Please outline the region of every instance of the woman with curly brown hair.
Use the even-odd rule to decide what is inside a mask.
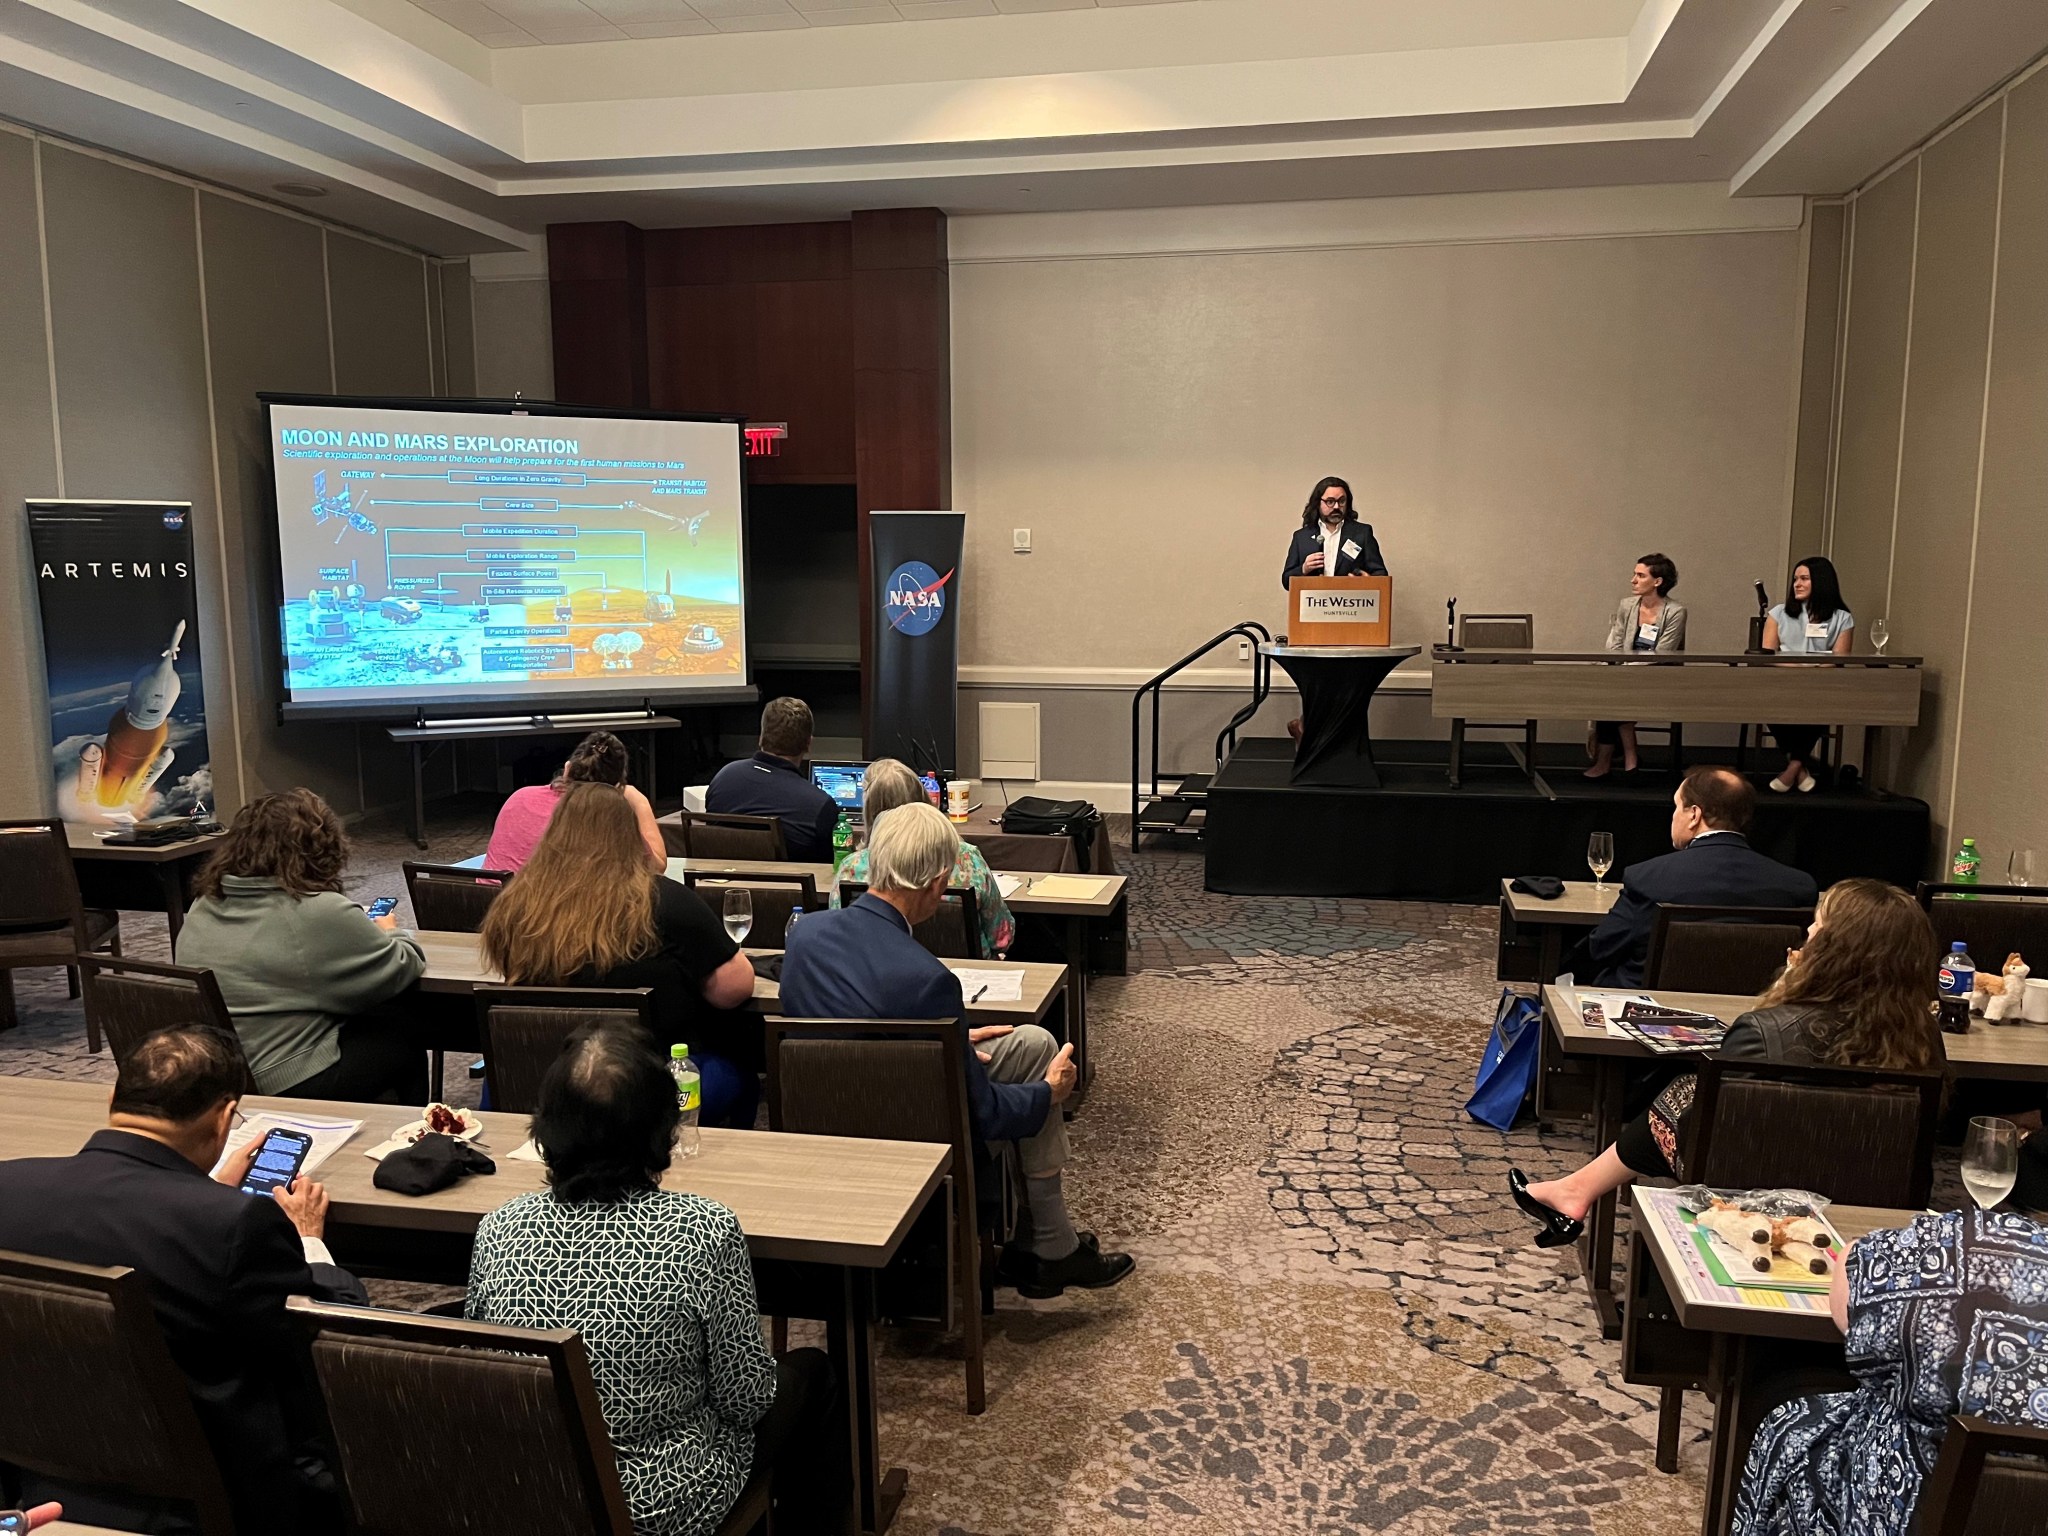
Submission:
[[[321,797],[303,788],[258,798],[243,806],[225,840],[203,870],[175,950],[178,963],[213,970],[261,1094],[419,1105],[427,1092],[426,1046],[409,1038],[405,1019],[385,1006],[416,981],[426,966],[420,946],[385,919],[374,921],[341,891],[348,850],[342,824]]]
[[[1841,881],[1823,893],[1805,947],[1789,955],[1787,966],[1753,1010],[1738,1017],[1717,1053],[1722,1059],[1933,1074],[1944,1071],[1945,1057],[1934,1012],[1938,950],[1929,920],[1912,895],[1883,881],[1861,878]],[[1684,1177],[1677,1150],[1697,1078],[1687,1073],[1668,1084],[1647,1111],[1625,1124],[1616,1141],[1591,1162],[1560,1179],[1529,1184],[1519,1169],[1510,1172],[1510,1189],[1520,1207],[1543,1223],[1538,1245],[1555,1247],[1576,1239],[1586,1214],[1603,1196],[1641,1177]]]

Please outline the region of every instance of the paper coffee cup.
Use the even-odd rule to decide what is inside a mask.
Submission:
[[[952,820],[963,821],[968,819],[974,781],[955,779],[947,783],[947,813]]]
[[[2026,1022],[2048,1024],[2048,979],[2030,979],[2025,984],[2022,1002],[2022,1017]]]

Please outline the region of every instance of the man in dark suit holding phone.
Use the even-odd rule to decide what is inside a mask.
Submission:
[[[1336,477],[1326,477],[1315,486],[1304,510],[1301,525],[1293,536],[1281,578],[1284,589],[1295,576],[1326,576],[1387,575],[1387,569],[1371,526],[1354,518],[1352,496],[1348,483]]]
[[[240,1191],[258,1147],[253,1140],[210,1177],[238,1117],[247,1068],[233,1038],[203,1027],[173,1027],[148,1036],[120,1066],[107,1127],[73,1157],[0,1161],[0,1248],[76,1263],[132,1267],[143,1275],[170,1353],[186,1376],[242,1531],[340,1532],[345,1502],[330,1469],[326,1419],[304,1339],[284,1310],[293,1293],[367,1305],[360,1282],[334,1265],[323,1243],[326,1190],[302,1176],[267,1195]],[[8,1495],[60,1500],[73,1521],[122,1529],[181,1530],[178,1514],[113,1492],[59,1487],[29,1469],[0,1469]]]

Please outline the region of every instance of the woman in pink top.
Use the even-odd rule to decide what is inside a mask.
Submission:
[[[657,868],[666,866],[667,850],[650,803],[642,793],[625,781],[628,758],[623,742],[611,732],[596,731],[579,742],[561,772],[550,784],[520,788],[507,799],[498,814],[485,858],[485,868],[513,873],[524,865],[550,823],[564,787],[572,782],[596,782],[619,787],[634,812],[644,842]]]

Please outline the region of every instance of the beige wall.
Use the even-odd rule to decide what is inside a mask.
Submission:
[[[1310,486],[1325,472],[1350,478],[1396,579],[1395,639],[1423,645],[1441,639],[1447,596],[1467,612],[1534,611],[1539,646],[1598,646],[1637,556],[1660,549],[1677,560],[1694,649],[1741,649],[1754,579],[1775,577],[1786,557],[1801,360],[1803,228],[1779,203],[1753,214],[1718,194],[1675,207],[1659,188],[1634,204],[1607,193],[1584,220],[1576,196],[1408,200],[1436,205],[1346,236],[1341,209],[1310,217],[1282,208],[1247,230],[1234,210],[1180,210],[1170,231],[1120,215],[1041,216],[1006,252],[1000,221],[955,221],[953,281],[954,501],[968,513],[964,714],[979,698],[1082,689],[1099,697],[1083,727],[1071,699],[1046,713],[1043,776],[1063,780],[1114,779],[1127,772],[1129,685],[1242,617],[1284,627],[1280,566]],[[1184,768],[1206,768],[1209,738],[1237,698],[1176,699]],[[1430,734],[1424,702],[1386,701],[1379,733]],[[1032,529],[1034,553],[1009,552],[1017,527]],[[1219,681],[1239,667],[1218,655]]]
[[[1839,282],[1844,290],[1831,470],[1827,545],[1865,635],[1872,618],[1888,617],[1894,654],[1922,654],[1928,663],[1923,725],[1892,749],[1884,766],[1898,787],[1927,799],[1934,810],[1930,871],[1962,836],[1974,835],[1998,875],[2013,845],[2048,850],[2048,769],[2044,769],[2039,708],[2048,674],[2048,631],[2035,619],[2048,577],[2048,74],[2036,72],[1851,197]],[[1802,461],[1815,427],[1803,425]]]
[[[16,663],[0,669],[0,816],[48,812],[48,739],[35,594],[21,503],[32,496],[163,498],[192,502],[209,743],[220,809],[266,790],[308,783],[348,813],[397,798],[402,761],[374,726],[278,724],[266,461],[256,391],[471,393],[477,372],[467,264],[448,265],[141,167],[0,126],[0,512],[9,522],[0,551],[0,640]]]

